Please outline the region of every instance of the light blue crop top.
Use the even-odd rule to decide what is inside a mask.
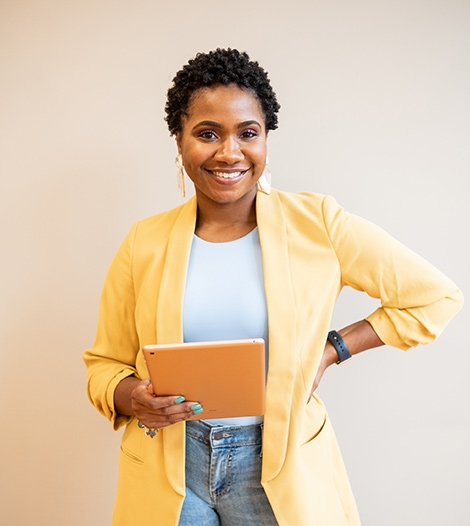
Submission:
[[[268,353],[268,322],[261,251],[258,229],[256,228],[247,235],[234,241],[219,243],[207,242],[194,235],[191,250],[187,276],[183,310],[183,328],[184,340],[189,342],[252,338],[263,338],[266,343],[266,365]],[[221,425],[246,425],[263,422],[263,417],[236,418],[207,420],[212,424]]]

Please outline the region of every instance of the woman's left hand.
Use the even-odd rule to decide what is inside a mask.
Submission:
[[[360,320],[344,328],[340,332],[351,354],[354,355],[369,349],[384,345],[368,321],[364,320]],[[321,380],[324,373],[329,366],[337,362],[339,358],[337,352],[332,344],[327,340],[319,367],[315,378],[312,387],[308,401],[310,401],[311,397],[317,388]]]
[[[331,343],[327,341],[317,373],[312,386],[308,401],[310,401],[311,397],[319,385],[324,373],[329,366],[337,362],[338,358],[337,352]]]

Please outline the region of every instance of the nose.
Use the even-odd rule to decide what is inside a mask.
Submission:
[[[224,162],[228,164],[232,164],[237,162],[243,159],[244,157],[237,139],[233,137],[227,137],[219,146],[215,155],[215,159],[219,161]]]

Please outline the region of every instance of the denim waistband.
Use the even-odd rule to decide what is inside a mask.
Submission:
[[[212,448],[252,445],[262,445],[263,424],[256,424],[244,426],[227,426],[223,425],[219,426],[215,425],[199,420],[186,422],[186,432],[187,436],[211,445]]]

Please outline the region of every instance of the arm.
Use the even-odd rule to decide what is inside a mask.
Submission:
[[[351,354],[353,356],[367,350],[384,345],[370,324],[365,320],[361,320],[346,327],[338,331],[343,339]],[[322,358],[312,388],[309,399],[317,388],[326,369],[338,361],[338,355],[333,345],[327,340]]]
[[[363,219],[343,211],[332,198],[326,198],[324,204],[324,217],[326,226],[340,265],[343,285],[347,285],[381,300],[381,306],[364,320],[353,324],[339,331],[352,355],[385,344],[405,350],[417,345],[431,342],[442,332],[447,324],[462,306],[463,300],[462,294],[453,282],[429,263],[376,226]],[[326,368],[337,361],[337,354],[333,346],[327,342],[311,392],[316,389]]]
[[[146,427],[157,428],[164,427],[176,422],[190,418],[193,414],[202,412],[201,406],[192,402],[187,402],[181,397],[155,397],[148,379],[141,380],[138,376],[136,364],[140,343],[135,323],[136,301],[132,268],[134,240],[138,228],[135,224],[121,245],[110,266],[101,295],[99,319],[96,338],[92,348],[86,351],[83,356],[87,369],[87,378],[88,396],[95,407],[112,422],[115,429],[125,424],[133,417],[138,418]]]
[[[90,400],[100,413],[110,420],[116,430],[128,422],[131,416],[129,411],[121,413],[117,411],[114,402],[114,393],[120,383],[130,377],[137,381],[136,359],[140,344],[135,324],[134,314],[136,305],[134,285],[131,268],[133,247],[137,227],[134,226],[122,243],[112,261],[107,273],[101,296],[98,323],[95,340],[92,347],[84,352],[83,358],[87,368],[87,392]]]
[[[381,306],[366,318],[383,343],[404,350],[435,340],[452,318],[462,307],[463,301],[462,293],[450,279],[428,262],[375,225],[364,219],[344,211],[335,201],[328,197],[324,203],[324,215],[326,227],[340,266],[342,284],[364,292],[373,298],[380,298]]]
[[[450,279],[428,262],[377,226],[364,219],[344,211],[335,201],[328,197],[324,204],[325,223],[341,269],[342,284],[364,292],[372,297],[380,299],[381,306],[366,318],[378,336],[385,344],[404,350],[435,340],[463,304],[463,297],[459,289]]]

